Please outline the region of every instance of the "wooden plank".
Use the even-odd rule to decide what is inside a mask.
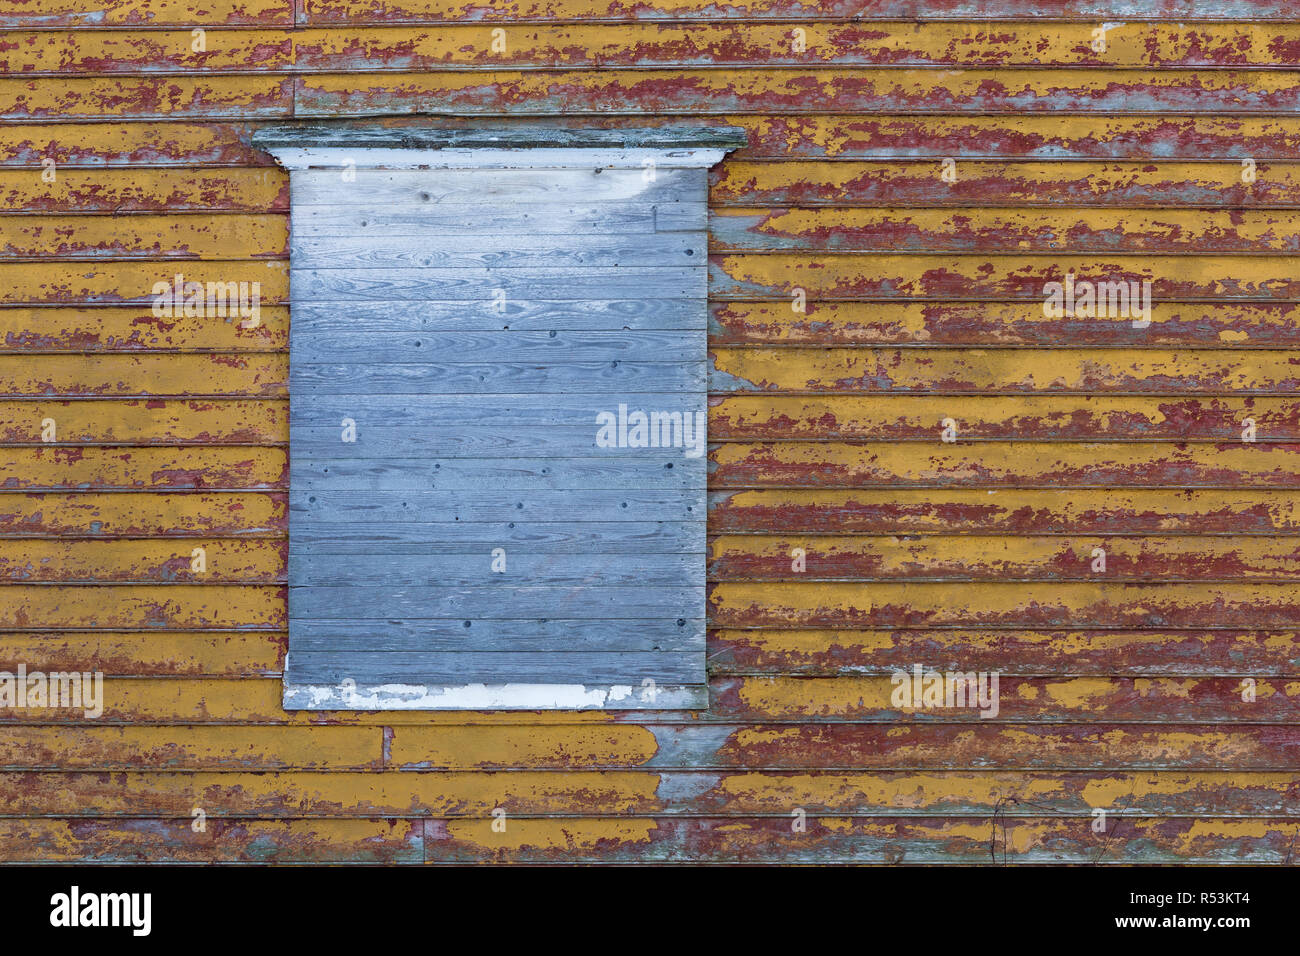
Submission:
[[[1206,303],[1152,302],[1149,327],[1139,329],[1110,317],[1047,317],[1040,303],[992,302],[805,302],[805,312],[794,312],[789,299],[781,302],[715,302],[709,307],[712,344],[718,347],[753,345],[816,345],[824,349],[839,346],[903,345],[1003,347],[1011,346],[1072,347],[1288,348],[1300,343],[1300,307],[1295,303],[1220,302]]]
[[[283,633],[122,632],[100,631],[91,633],[0,633],[0,666],[12,674],[23,663],[33,670],[92,672],[133,676],[152,675],[232,677],[268,677],[280,673],[287,640]]]
[[[365,460],[332,456],[332,452],[321,456],[295,455],[291,461],[290,481],[293,488],[330,492],[353,491],[417,491],[435,489],[458,491],[481,489],[485,483],[501,491],[631,489],[647,490],[702,487],[702,476],[672,461],[649,456],[617,460],[595,458],[533,459],[515,457],[507,460],[450,458],[432,462],[433,478],[429,458],[394,458],[386,456]]]
[[[189,29],[106,30],[81,28],[7,33],[7,49],[0,53],[0,71],[10,75],[111,74],[237,72],[274,72],[292,68],[296,59],[290,30],[249,29],[212,31],[210,36],[205,33],[201,50],[194,49],[196,39]]]
[[[251,308],[253,283],[257,283],[258,303],[273,306],[288,301],[288,261],[254,260],[221,262],[189,261],[179,264],[124,261],[80,264],[73,262],[0,262],[0,282],[4,283],[0,303],[102,304],[113,305],[132,302],[153,307],[157,283],[174,283],[176,274],[182,275],[184,283],[202,283],[206,291],[208,283],[217,283],[224,287],[231,282],[248,284],[247,302]],[[252,318],[227,307],[226,313],[207,316],[219,320],[230,318],[251,322]]]
[[[825,254],[814,256],[777,256],[757,254],[714,255],[710,257],[710,294],[720,298],[791,298],[794,288],[803,289],[809,298],[854,299],[1019,299],[1037,302],[1042,309],[1049,282],[1063,282],[1067,274],[1097,282],[1152,282],[1152,300],[1220,299],[1292,301],[1300,298],[1300,283],[1290,281],[1287,258],[1244,258],[1228,256],[1166,255],[1083,257],[1060,256],[888,255]],[[1108,315],[1117,324],[1128,324],[1129,316]]]
[[[1290,398],[1228,398],[1064,396],[964,396],[957,416],[950,397],[923,395],[804,397],[735,394],[716,399],[709,411],[709,436],[712,441],[846,439],[898,442],[934,440],[936,425],[951,417],[958,424],[960,441],[1004,440],[1025,441],[1167,440],[1183,442],[1241,439],[1244,419],[1253,419],[1260,440],[1289,441],[1300,439],[1300,402]]]
[[[517,236],[586,234],[595,237],[613,235],[638,236],[655,232],[655,204],[647,202],[544,203],[512,205],[485,210],[481,204],[430,202],[370,206],[350,204],[294,206],[293,234],[299,237],[412,236],[419,237],[449,233],[473,235],[513,235]]]
[[[414,333],[376,332],[361,326],[351,330],[318,332],[293,328],[292,357],[294,364],[316,365],[338,363],[417,365],[423,362],[442,363],[454,359],[457,364],[535,362],[550,367],[629,360],[687,364],[704,362],[707,346],[704,330],[634,330],[608,329],[561,333],[557,330],[502,330],[450,333],[435,329]],[[537,269],[536,274],[552,274],[555,289],[568,280],[576,295],[581,296],[585,275],[564,276],[564,270]],[[438,289],[424,287],[421,275],[427,270],[391,270],[393,276],[405,271],[412,275],[412,286],[421,293],[433,294]],[[624,283],[624,268],[611,268],[608,273],[592,281]],[[584,421],[593,423],[596,407],[589,404],[590,413],[583,416]],[[660,393],[658,402],[673,401]],[[652,274],[651,285],[662,284]],[[628,284],[630,292],[638,284],[634,281]],[[479,404],[477,398],[462,405]],[[299,291],[295,272],[295,297]],[[364,276],[360,269],[351,275]],[[389,273],[388,269],[367,271]],[[702,300],[696,306],[703,312]]]
[[[580,300],[604,295],[613,287],[628,297],[704,299],[708,285],[705,269],[693,266],[637,267],[584,267],[572,268],[448,269],[441,268],[295,269],[292,273],[293,303],[313,301],[335,303],[357,300],[400,300],[453,299],[483,302],[516,297],[537,297]]]
[[[386,27],[382,15],[350,28],[298,30],[295,45],[298,67],[315,72],[393,70],[428,71],[442,67],[563,66],[571,68],[601,66],[728,66],[739,68],[784,65],[1003,67],[1015,66],[1204,67],[1287,66],[1291,62],[1283,51],[1300,41],[1294,24],[1108,22],[1105,50],[1094,50],[1094,24],[1050,22],[987,24],[924,22],[872,22],[870,30],[855,22],[811,22],[793,5],[782,13],[786,23],[705,20],[696,9],[688,23],[626,21],[607,26],[588,23],[531,25],[525,30],[506,29],[505,50],[490,48],[482,24],[445,24],[436,28]],[[144,64],[124,35],[117,42],[129,64]],[[793,42],[795,25],[803,29],[803,50]]]
[[[504,303],[459,301],[383,302],[361,301],[331,304],[295,303],[293,313],[295,331],[316,334],[335,334],[362,328],[374,332],[445,332],[513,330],[526,331],[560,331],[657,330],[662,329],[705,330],[708,314],[700,301],[685,299],[620,299],[596,298],[579,301],[507,298]],[[691,237],[639,237],[636,242],[696,241]],[[6,312],[0,309],[0,321]]]
[[[212,164],[263,167],[274,167],[274,158],[249,146],[247,129],[240,123],[120,122],[69,123],[52,130],[45,124],[0,124],[0,163],[10,166],[26,166],[40,169],[44,159],[54,160],[59,169],[78,165],[91,167],[152,165],[159,166]]]
[[[1294,24],[1193,23],[1175,24],[1140,22],[1107,25],[1105,50],[1094,50],[1092,23],[1008,24],[992,29],[979,25],[937,22],[877,23],[869,33],[855,23],[795,21],[804,31],[804,50],[794,48],[792,24],[719,22],[538,25],[524,31],[508,31],[505,51],[490,50],[481,24],[448,24],[432,30],[378,26],[295,30],[291,48],[287,30],[250,29],[217,33],[203,51],[193,51],[189,30],[88,29],[11,34],[15,47],[0,59],[0,68],[11,74],[272,71],[296,68],[314,72],[397,70],[426,71],[442,67],[537,66],[730,66],[739,68],[772,65],[1007,66],[1210,67],[1287,66],[1290,62],[1281,52],[1298,41]]]
[[[607,235],[493,235],[422,237],[415,247],[409,237],[369,235],[353,236],[301,236],[292,241],[292,261],[323,269],[341,269],[433,267],[443,269],[485,269],[609,267],[670,267],[706,261],[708,239],[704,233],[667,232],[630,235],[620,241]]]
[[[381,727],[228,727],[195,725],[181,728],[173,727],[6,727],[0,738],[0,765],[22,769],[155,769],[162,766],[220,770],[255,769],[377,769],[383,765],[383,732]]]
[[[3,592],[12,605],[0,608],[0,629],[63,628],[255,629],[260,630],[283,628],[286,624],[284,588],[258,585],[173,585],[160,592],[155,586],[6,584]]]
[[[295,447],[311,458],[335,457],[339,459],[371,463],[373,472],[386,470],[388,452],[398,447],[406,462],[416,458],[461,459],[460,472],[472,470],[466,459],[483,462],[483,475],[522,470],[512,466],[518,458],[544,475],[551,466],[583,456],[602,457],[608,462],[607,473],[616,473],[621,462],[642,455],[656,459],[649,467],[664,469],[669,462],[686,474],[689,483],[704,487],[703,430],[694,428],[703,420],[696,418],[687,442],[675,431],[671,432],[678,445],[629,450],[608,449],[599,444],[595,413],[586,415],[589,424],[534,426],[507,421],[494,425],[467,425],[460,428],[437,424],[372,425],[367,421],[357,422],[356,441],[340,442],[342,429],[337,425],[294,425]],[[636,488],[632,478],[647,469],[636,463],[624,480],[614,480],[618,488]],[[438,481],[439,472],[429,475],[422,487],[447,487]],[[657,447],[663,439],[663,429],[656,426],[654,442]],[[607,404],[623,396],[615,394]]]
[[[80,119],[117,117],[135,119],[195,118],[230,119],[287,117],[293,114],[294,83],[287,77],[267,76],[214,76],[198,78],[187,75],[172,77],[123,77],[119,78],[73,77],[18,79],[0,79],[0,119],[21,122],[61,123]]]
[[[143,584],[214,583],[278,584],[287,582],[286,545],[278,540],[240,540],[204,538],[91,541],[76,539],[70,541],[0,540],[0,581],[76,584],[107,583]],[[195,549],[202,551],[202,570],[197,570]]]
[[[290,543],[292,553],[324,553],[381,552],[394,555],[477,552],[490,554],[493,548],[518,549],[538,553],[585,553],[591,549],[593,539],[598,539],[603,554],[700,553],[702,567],[705,544],[705,521],[655,522],[534,522],[512,521],[463,522],[454,520],[445,522],[408,522],[380,527],[336,525],[323,530],[309,526],[295,533]]]
[[[437,812],[456,817],[474,817],[500,806],[512,815],[561,810],[576,800],[589,800],[593,809],[608,813],[662,811],[664,803],[653,796],[658,774],[642,772],[575,772],[569,775],[540,772],[505,775],[420,773],[297,772],[267,775],[247,773],[130,773],[109,778],[94,774],[65,774],[66,790],[59,791],[55,774],[9,773],[1,777],[6,793],[0,806],[7,815],[35,814],[42,805],[57,813],[65,807],[69,795],[83,792],[86,803],[82,813],[69,807],[67,814],[102,817],[146,816],[173,817],[189,816],[194,806],[202,806],[209,817],[254,819],[349,818],[372,816],[389,806],[395,816]],[[1262,802],[1274,779],[1261,775],[1250,780],[1254,798]],[[140,789],[134,814],[123,801],[123,786],[129,782]],[[358,812],[357,792],[367,793],[362,802],[371,808],[367,813]],[[1208,793],[1216,786],[1217,778],[1207,777],[1203,786]],[[1183,787],[1175,793],[1194,800]]]
[[[762,162],[724,161],[711,171],[711,208],[769,206],[906,207],[911,209],[962,207],[1112,207],[1149,209],[1191,207],[1291,208],[1300,203],[1300,167],[1287,162],[1257,163],[1255,182],[1243,182],[1241,162],[1024,161],[1019,163],[964,160],[953,167],[955,182],[943,180],[944,163],[936,159],[904,161],[785,161],[771,159]]]
[[[288,393],[289,364],[287,355],[247,353],[181,354],[161,352],[140,354],[84,353],[36,355],[11,353],[0,355],[0,396],[19,398],[35,396],[99,398],[109,396],[197,396],[285,398]],[[214,328],[222,328],[223,322],[208,320]]]
[[[1296,684],[1285,678],[1258,682],[1267,695],[1249,703],[1243,701],[1243,680],[1237,677],[1213,678],[1078,677],[1037,678],[1000,677],[996,719],[1006,721],[1097,720],[1100,714],[1109,722],[1219,722],[1288,720],[1297,703],[1288,690]],[[978,707],[907,708],[894,705],[890,699],[896,684],[889,676],[851,676],[828,678],[778,676],[726,678],[712,681],[710,716],[734,720],[818,721],[823,720],[879,720],[883,722],[938,721],[979,724],[984,720]]]
[[[820,112],[939,114],[1006,112],[1022,113],[1127,114],[1205,113],[1215,115],[1279,114],[1299,106],[1296,77],[1283,71],[1096,70],[1091,68],[1042,70],[1021,68],[940,70],[908,67],[820,69],[766,68],[762,73],[737,76],[731,71],[675,67],[630,70],[592,69],[540,73],[526,70],[456,71],[384,74],[324,73],[304,75],[294,87],[293,112],[295,116],[382,115],[409,113],[440,115],[564,115],[688,113],[693,114]],[[62,108],[76,110],[75,84],[99,82],[59,79],[57,87],[69,89]],[[217,99],[219,75],[199,81]],[[97,103],[96,93],[89,89],[82,95]],[[251,97],[242,88],[231,99]],[[0,84],[0,108],[6,100]],[[269,89],[260,94],[271,101]]]
[[[437,423],[390,425],[373,425],[365,419],[357,423],[356,441],[340,442],[342,429],[336,425],[294,425],[295,447],[310,458],[335,457],[339,459],[371,463],[373,472],[385,469],[389,451],[398,447],[406,462],[418,458],[461,459],[462,471],[470,471],[465,459],[484,462],[484,473],[500,473],[520,458],[539,466],[537,470],[546,470],[548,462],[570,461],[581,455],[605,458],[609,464],[606,472],[615,472],[620,462],[637,453],[604,448],[598,443],[595,411],[583,417],[589,424],[538,426],[504,421],[498,424],[456,427]],[[703,452],[703,432],[692,430],[690,443],[675,447],[646,449],[641,453],[655,457],[654,467],[664,469],[664,461],[679,461],[675,467],[696,475],[695,486],[703,488],[704,468],[690,465]],[[439,486],[437,472],[426,480],[422,487]],[[632,481],[617,482],[619,487],[636,487]],[[607,405],[623,396],[608,396]],[[600,404],[600,396],[592,396],[594,405]],[[636,475],[646,470],[634,465]]]
[[[1054,444],[1025,442],[954,444],[937,443],[924,451],[905,444],[820,442],[723,443],[710,451],[710,478],[716,487],[860,487],[1103,488],[1133,486],[1148,488],[1300,488],[1300,445],[1281,443],[1246,443],[1239,440],[1217,444],[1197,443],[1170,446],[1162,443],[1084,443]]]
[[[0,766],[18,769],[155,769],[162,767],[204,769],[378,769],[383,766],[384,740],[382,727],[310,726],[226,726],[197,724],[184,726],[10,726],[0,738]]]
[[[1300,624],[1300,609],[1292,582],[1231,583],[1113,583],[1109,580],[1037,582],[883,582],[866,585],[841,581],[720,582],[709,588],[710,621],[717,626],[874,627],[1132,627],[1189,628],[1212,626],[1232,628],[1288,628]]]
[[[295,581],[305,586],[410,586],[465,587],[494,584],[492,552],[404,556],[400,562],[366,560],[368,553],[345,554],[308,552],[294,555],[290,562]],[[698,569],[698,555],[676,553],[627,555],[615,563],[606,554],[539,554],[526,551],[507,556],[506,572],[498,580],[547,583],[552,586],[669,586]],[[475,648],[489,649],[479,634],[475,634]],[[539,639],[540,649],[545,649],[545,642]]]
[[[236,214],[154,215],[141,214],[126,216],[75,215],[71,216],[0,216],[0,259],[180,259],[237,260],[284,257],[288,254],[288,218],[282,214],[260,215]]]
[[[639,696],[645,679],[665,688],[702,681],[699,650],[638,652],[623,650],[618,629],[610,628],[605,648],[592,652],[572,650],[557,653],[553,648],[530,651],[507,649],[485,653],[469,648],[453,653],[390,651],[372,648],[346,653],[334,648],[318,652],[292,650],[288,667],[292,676],[286,680],[286,693],[301,685],[337,686],[350,679],[360,686],[392,684],[394,675],[401,675],[402,684],[441,687],[548,684],[571,685],[581,681],[584,686],[627,685]],[[349,589],[340,589],[335,596],[347,598]],[[291,642],[296,637],[291,627]]]
[[[394,653],[449,653],[464,650],[469,640],[474,648],[491,654],[508,649],[543,653],[560,643],[576,652],[591,653],[609,648],[616,638],[620,650],[645,654],[653,652],[679,653],[704,649],[705,632],[702,619],[652,619],[624,619],[616,622],[585,619],[537,620],[480,619],[448,628],[437,624],[396,621],[378,622],[354,619],[316,620],[301,625],[293,636],[295,652],[318,653],[331,650],[347,657],[377,646]],[[637,563],[649,556],[637,555]]]
[[[1013,116],[864,116],[855,114],[759,115],[732,114],[726,121],[747,129],[749,145],[730,155],[733,160],[776,159],[787,161],[798,159],[873,160],[925,158],[941,162],[945,157],[957,160],[1025,158],[1039,160],[1095,159],[1100,160],[1237,160],[1245,159],[1292,160],[1296,154],[1294,144],[1300,134],[1292,124],[1275,118],[1206,116],[1129,116],[1122,109],[1101,124],[1092,116],[1018,114]]]
[[[1066,392],[1171,395],[1286,395],[1300,390],[1300,379],[1286,351],[1176,350],[1117,347],[1062,349],[945,349],[801,348],[797,350],[750,348],[711,348],[710,391],[868,392],[943,393],[947,394]]]
[[[22,820],[10,818],[0,821],[0,859],[12,863],[25,861],[99,863],[191,862],[272,863],[329,863],[418,864],[424,860],[423,822],[408,820],[356,820],[212,821],[202,833],[191,830],[192,820]]]
[[[582,620],[702,619],[701,590],[678,581],[677,586],[598,586],[598,582],[580,589],[529,581],[521,586],[508,577],[499,585],[432,589],[426,585],[366,587],[352,585],[321,587],[291,585],[289,589],[290,615],[295,621],[355,619],[374,620],[396,617],[410,621],[444,621],[445,628],[462,628],[464,619],[521,620],[554,617]],[[568,674],[586,674],[582,665],[567,666],[570,654],[557,652],[555,670]],[[486,682],[482,676],[465,680],[465,684]],[[516,676],[495,683],[512,683],[520,679]],[[398,665],[387,674],[405,673]],[[318,683],[338,683],[333,680]]]
[[[280,493],[205,492],[155,493],[139,491],[129,495],[93,492],[80,489],[65,493],[16,493],[8,491],[0,495],[0,535],[24,538],[22,546],[41,547],[36,537],[65,537],[70,538],[236,536],[281,537],[286,529],[286,496]]]
[[[0,401],[0,442],[20,444],[42,444],[43,422],[51,418],[55,424],[54,438],[58,444],[228,444],[259,445],[285,444],[288,439],[288,402],[280,399],[265,401],[215,401],[95,400],[57,401],[42,400]]]
[[[0,826],[0,857],[7,861],[186,862],[431,864],[597,862],[648,863],[689,862],[803,864],[957,862],[987,864],[991,858],[1018,863],[1190,863],[1283,864],[1298,826],[1287,816],[1239,820],[1228,817],[1116,817],[1111,827],[1123,827],[1123,835],[1092,833],[1089,813],[1075,819],[1014,817],[1009,814],[991,829],[989,819],[967,820],[938,817],[878,817],[809,816],[807,830],[792,835],[787,817],[652,818],[648,817],[543,819],[518,816],[507,836],[492,830],[493,819],[213,820],[204,833],[193,833],[189,819],[157,820],[7,819]]]
[[[1293,631],[1189,630],[1151,630],[895,629],[712,629],[708,635],[710,670],[717,676],[771,674],[826,676],[907,671],[920,659],[935,670],[1090,676],[1125,673],[1137,676],[1202,675],[1212,666],[1237,667],[1243,676],[1283,676],[1294,674],[1299,663]],[[1132,754],[1117,757],[1117,767],[1133,759]],[[1015,762],[1014,756],[1003,754],[998,759]]]
[[[101,213],[174,212],[236,212],[255,213],[288,212],[288,178],[280,169],[139,167],[132,169],[110,168],[87,169],[69,168],[56,170],[54,183],[23,170],[0,168],[0,209],[7,213],[97,212]],[[52,33],[41,35],[61,39],[67,35]]]
[[[722,535],[710,541],[710,578],[718,580],[858,580],[862,581],[1011,580],[1203,581],[1288,580],[1300,566],[1300,541],[1283,537],[1124,537],[1116,536],[1088,537],[929,535],[919,536],[769,536]],[[1105,573],[1093,570],[1097,548],[1105,552]],[[803,550],[803,570],[793,571],[792,549]]]
[[[155,317],[150,306],[89,308],[37,307],[0,307],[0,354],[19,352],[103,352],[184,351],[263,352],[288,350],[288,306],[262,306],[256,327],[246,328],[247,320],[236,317]]]
[[[528,213],[543,224],[555,205],[594,203],[593,216],[605,207],[614,219],[634,211],[638,205],[701,201],[699,172],[689,168],[665,168],[650,165],[640,168],[571,167],[547,169],[507,168],[415,169],[311,169],[299,171],[292,179],[293,212],[316,215],[350,205],[361,207],[357,212],[411,212],[411,208],[484,215],[483,203],[548,207]],[[578,152],[573,161],[581,163],[582,155]]]
[[[1140,252],[1160,253],[1287,254],[1300,250],[1300,222],[1291,212],[1194,210],[960,208],[936,210],[905,208],[863,209],[737,208],[714,210],[710,222],[710,244],[715,252],[977,252],[985,253],[1042,252],[1126,254]]]
[[[814,865],[831,863],[886,864],[949,863],[988,864],[993,859],[1021,864],[1170,863],[1284,863],[1299,826],[1290,816],[1247,820],[1225,819],[1112,817],[1111,831],[1092,833],[1090,813],[1074,818],[999,818],[995,827],[989,819],[809,817],[806,830],[792,832],[789,815],[740,819],[732,817],[679,819],[665,818],[522,819],[507,841],[491,830],[491,820],[429,822],[431,835],[426,847],[428,863],[548,863],[578,861],[640,863],[701,862],[741,864],[774,863]]]
[[[659,388],[667,392],[703,392],[706,372],[702,362],[670,363],[617,359],[607,362],[593,362],[556,365],[529,363],[485,363],[481,364],[439,363],[373,365],[350,363],[294,366],[294,386],[320,395],[393,392],[414,395],[461,395],[529,391],[542,395],[561,394],[594,394],[607,395],[623,389],[633,393]]]
[[[941,488],[937,489],[796,490],[792,489],[716,492],[710,496],[709,532],[771,532],[907,534],[932,532],[991,534],[1162,534],[1289,535],[1300,531],[1300,520],[1291,491],[1172,489],[1163,490],[1099,488],[1082,497],[1077,490],[1056,488],[1032,489]]]
[[[584,683],[585,674],[566,672],[549,675],[549,682],[465,683],[453,674],[443,676],[437,684],[412,684],[388,674],[360,684],[346,677],[340,683],[296,684],[290,674],[285,677],[283,707],[315,713],[359,709],[397,713],[416,711],[458,711],[478,707],[503,712],[543,712],[557,710],[576,712],[678,710],[703,711],[708,705],[708,688],[703,684],[662,684],[647,676],[639,692],[632,684],[620,682],[612,684]]]
[[[515,520],[559,522],[642,522],[703,520],[704,491],[702,485],[694,489],[665,489],[656,491],[629,489],[594,491],[575,496],[571,491],[519,491],[502,495],[499,488],[460,492],[310,492],[294,490],[290,493],[291,536],[301,529],[325,535],[331,525],[347,525],[356,531],[373,525],[406,524],[414,521],[467,522],[497,522]]]
[[[66,447],[0,447],[0,485],[9,491],[66,490],[152,489],[243,490],[283,488],[287,474],[287,456],[284,449],[235,446],[177,448],[157,447]]]
[[[468,398],[456,395],[414,396],[385,393],[320,396],[309,405],[294,406],[289,418],[293,426],[335,425],[338,418],[344,415],[394,428],[476,426],[504,420],[514,427],[594,427],[596,413],[606,407],[607,396],[554,396],[541,405],[532,393],[483,394]],[[627,342],[626,349],[672,347],[675,336],[605,331],[567,338],[566,345],[578,350],[588,338],[598,343]],[[493,343],[512,342],[511,336],[487,334],[447,340],[444,345],[431,341],[430,346],[458,355],[492,351]],[[633,409],[646,409],[675,402],[671,392],[613,392],[619,402]],[[371,338],[365,330],[357,343],[343,342],[363,355],[366,341],[383,342],[388,336]],[[550,336],[523,333],[516,336],[524,342],[555,342]],[[705,340],[702,333],[679,336],[704,350]],[[308,348],[327,339],[328,334],[308,338]]]

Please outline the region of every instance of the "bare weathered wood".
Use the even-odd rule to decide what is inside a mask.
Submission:
[[[707,255],[707,238],[703,232],[667,232],[635,235],[534,234],[529,236],[488,234],[474,236],[472,240],[452,234],[438,237],[422,237],[417,244],[401,235],[327,236],[300,236],[291,243],[291,255],[299,260],[311,260],[322,268],[349,269],[406,267],[515,269],[553,266],[606,268],[622,266],[669,267],[701,261]]]
[[[651,682],[660,708],[704,706],[704,602],[706,195],[705,171],[684,152],[653,154],[637,169],[635,152],[519,150],[519,169],[504,168],[511,156],[436,131],[412,137],[371,131],[256,134],[292,168],[291,302],[303,319],[291,325],[291,451],[299,464],[290,476],[289,645],[284,706],[309,709],[651,707],[624,688]],[[694,640],[686,651],[646,645],[640,629],[621,627],[627,621],[688,625]],[[391,649],[379,625],[385,620],[401,628],[427,621],[425,646]],[[604,623],[598,639],[590,628],[580,651],[551,629],[556,619]],[[482,646],[473,621],[512,621],[513,637]],[[314,627],[342,619],[359,624],[352,641]],[[330,147],[341,143],[360,150],[359,169]],[[530,620],[549,638],[548,648],[520,630]],[[448,168],[480,157],[487,169]],[[429,146],[468,145],[468,156]],[[640,414],[642,437],[627,437]]]

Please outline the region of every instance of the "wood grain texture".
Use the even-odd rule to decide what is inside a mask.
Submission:
[[[573,862],[1283,864],[1296,843],[1297,730],[1300,347],[1300,126],[1295,121],[1300,11],[1292,0],[1037,0],[902,1],[492,0],[105,0],[92,10],[60,0],[5,0],[0,7],[0,669],[103,671],[105,711],[0,708],[0,862]],[[704,712],[285,711],[290,568],[310,595],[348,583],[405,608],[433,581],[471,596],[486,615],[394,625],[332,603],[303,650],[377,648],[415,669],[476,646],[528,671],[539,648],[563,642],[610,679],[638,663],[604,650],[614,634],[631,655],[707,653]],[[289,239],[290,178],[249,136],[291,117],[366,117],[393,128],[738,126],[748,141],[708,176],[709,215],[680,216],[680,174],[663,170],[652,195],[639,172],[569,177],[583,195],[556,208],[557,181],[529,170],[481,188],[450,174],[322,176]],[[629,462],[569,454],[594,397],[647,402],[660,384],[709,394],[707,455]],[[570,589],[604,571],[607,596],[666,594],[685,561],[707,568],[709,602],[696,616],[630,620],[596,600],[544,623],[505,619],[491,599],[542,577]],[[1067,274],[1152,281],[1151,322],[1043,314],[1043,285]],[[188,280],[261,282],[258,326],[228,316],[151,314],[151,288],[181,271]],[[915,668],[1000,674],[1000,713],[897,705],[893,678]],[[346,500],[367,514],[365,526],[332,521],[288,541],[290,516]],[[708,258],[710,275],[679,300],[647,295],[649,282]],[[291,280],[318,300],[290,302],[289,254],[318,262]],[[496,546],[509,551],[510,582],[483,581]],[[664,510],[674,495],[700,496],[687,521]],[[621,295],[607,276],[626,267],[645,281]],[[337,442],[342,417],[361,423],[357,445]],[[208,808],[207,833],[190,831],[192,806]],[[808,810],[808,832],[790,832],[792,806]],[[507,834],[491,830],[494,808],[511,812]],[[315,444],[290,457],[290,427]],[[1093,809],[1111,811],[1107,833],[1092,832]]]

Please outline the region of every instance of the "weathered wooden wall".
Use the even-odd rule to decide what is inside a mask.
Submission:
[[[1297,661],[1300,446],[1300,121],[1300,2],[1038,0],[824,0],[518,0],[107,0],[92,12],[67,0],[0,1],[0,441],[1,667],[105,670],[105,715],[1,709],[0,859],[349,861],[566,860],[1290,862],[1299,831],[1300,671]],[[262,327],[150,316],[149,289],[167,277],[260,281],[267,300],[287,300],[287,175],[246,144],[253,125],[290,118],[425,113],[459,124],[502,115],[572,124],[707,120],[745,126],[751,143],[714,172],[712,198],[710,711],[690,714],[290,713],[279,707],[285,619],[287,308],[264,307]],[[1002,672],[1000,717],[891,708],[889,672],[912,665]],[[1043,317],[1042,284],[1069,272],[1153,280],[1154,323]],[[944,417],[960,421],[961,442],[939,442]],[[207,574],[188,571],[194,546],[207,547]],[[44,417],[58,421],[58,445],[39,442]],[[808,571],[790,573],[791,548],[808,549]],[[1088,570],[1097,546],[1109,551],[1105,575]],[[1240,441],[1243,417],[1258,422],[1258,442]],[[807,313],[790,310],[792,288],[807,290]],[[507,52],[490,53],[493,27],[506,30]],[[1093,809],[1111,810],[1104,835],[1093,832]],[[956,160],[957,183],[940,181],[943,159]],[[1257,680],[1256,701],[1242,701],[1241,678]],[[205,29],[206,53],[191,51],[192,28]],[[1096,53],[1093,29],[1118,22]]]

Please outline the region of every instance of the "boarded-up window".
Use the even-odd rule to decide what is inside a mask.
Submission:
[[[284,700],[288,709],[700,708],[707,705],[704,657],[705,593],[707,168],[744,140],[737,130],[545,131],[457,131],[348,125],[260,129],[253,140],[292,171],[289,627]]]

